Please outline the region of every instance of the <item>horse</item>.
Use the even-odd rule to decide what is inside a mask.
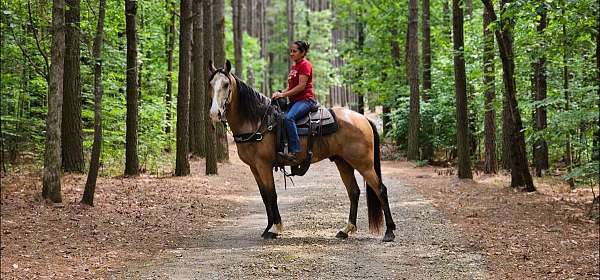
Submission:
[[[259,189],[267,214],[267,225],[261,236],[265,239],[275,239],[284,232],[278,206],[273,170],[279,160],[275,148],[276,134],[265,128],[265,116],[270,109],[271,99],[261,94],[246,84],[231,73],[231,63],[227,60],[223,68],[216,69],[212,61],[208,64],[209,75],[209,87],[208,92],[211,96],[210,117],[213,122],[226,121],[234,135],[256,135],[261,132],[261,137],[255,141],[236,142],[239,158],[250,167]],[[386,186],[382,183],[381,174],[379,136],[374,123],[361,114],[342,107],[333,107],[339,126],[335,133],[320,137],[314,146],[311,162],[317,162],[327,158],[335,163],[346,188],[350,203],[350,211],[347,224],[337,233],[336,238],[347,239],[349,233],[355,233],[357,229],[356,224],[358,203],[360,195],[360,190],[354,175],[354,170],[358,171],[366,181],[369,231],[374,234],[380,234],[383,222],[382,211],[385,217],[386,229],[383,239],[384,242],[394,241],[395,226],[390,209]],[[301,137],[302,152],[297,159],[302,161],[307,155],[307,137]],[[284,164],[291,165],[284,160]]]

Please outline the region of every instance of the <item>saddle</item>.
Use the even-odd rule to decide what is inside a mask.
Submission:
[[[291,166],[291,176],[303,176],[309,169],[312,159],[312,150],[314,142],[316,138],[335,133],[339,127],[337,121],[335,114],[332,110],[324,107],[316,103],[311,109],[308,115],[296,121],[296,124],[299,136],[308,137],[307,150],[307,156],[300,164]],[[287,106],[282,99],[278,99],[274,106],[276,106],[282,109],[282,113],[278,118],[276,130],[276,152],[286,152],[287,144],[287,135],[284,123],[284,110]],[[283,159],[278,159],[276,167],[284,168]]]

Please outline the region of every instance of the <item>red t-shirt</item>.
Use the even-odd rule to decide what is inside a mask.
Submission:
[[[302,100],[314,99],[314,92],[312,78],[312,64],[308,60],[303,58],[301,61],[293,65],[288,76],[288,91],[295,87],[299,84],[299,76],[304,75],[308,76],[308,80],[305,87],[303,91],[294,95],[289,97],[290,102],[294,102]]]

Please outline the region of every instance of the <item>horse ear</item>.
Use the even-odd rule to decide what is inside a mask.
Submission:
[[[209,60],[208,71],[209,69],[209,74],[211,74],[216,71],[216,69],[212,60]]]
[[[228,60],[226,60],[225,69],[228,74],[231,70],[232,66],[231,67],[231,62]]]

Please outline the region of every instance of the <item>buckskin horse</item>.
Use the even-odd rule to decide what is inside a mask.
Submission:
[[[236,141],[239,158],[250,167],[257,184],[266,209],[268,224],[261,236],[265,239],[274,239],[282,233],[283,228],[278,206],[273,171],[275,165],[282,160],[278,158],[275,147],[276,136],[271,127],[267,128],[265,117],[271,109],[271,100],[250,87],[231,73],[231,65],[228,60],[223,68],[216,69],[210,61],[209,93],[212,97],[210,116],[213,122],[226,121],[234,135],[246,135],[250,141]],[[383,242],[393,241],[395,227],[388,201],[387,190],[381,178],[379,137],[375,125],[363,115],[342,107],[334,107],[333,111],[337,117],[338,128],[335,133],[320,137],[313,148],[312,163],[327,159],[334,161],[339,171],[350,200],[350,211],[347,225],[337,233],[336,237],[344,239],[356,231],[357,212],[360,190],[354,175],[354,170],[358,171],[366,181],[369,230],[373,233],[380,233],[383,222],[382,211],[385,217],[386,227]],[[297,159],[302,160],[307,157],[307,137],[301,137],[302,153]],[[283,163],[289,165],[289,161]]]

